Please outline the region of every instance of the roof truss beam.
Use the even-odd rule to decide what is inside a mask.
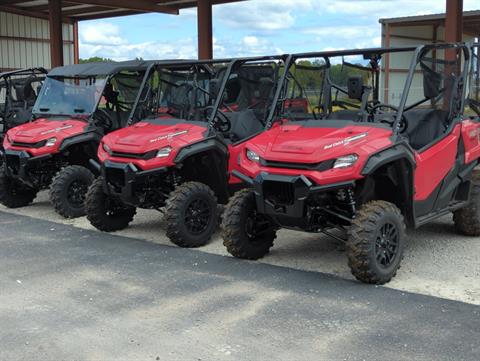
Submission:
[[[178,15],[178,10],[174,7],[159,5],[154,2],[146,0],[137,0],[133,1],[129,0],[69,0],[69,3],[82,4],[98,6],[114,9],[126,9],[135,11],[146,12],[155,12],[171,14]]]

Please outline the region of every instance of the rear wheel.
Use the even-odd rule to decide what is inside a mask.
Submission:
[[[22,184],[14,179],[7,176],[4,166],[0,166],[0,203],[9,208],[17,208],[29,205],[35,198],[37,194],[37,190],[28,187]]]
[[[476,170],[472,177],[472,183],[470,197],[470,202],[466,207],[456,211],[453,214],[453,218],[455,225],[456,229],[461,233],[468,236],[480,236],[480,172]]]
[[[406,226],[402,215],[400,211],[394,204],[384,201],[372,201],[362,206],[348,231],[347,249],[348,261],[352,274],[360,281],[371,284],[384,284],[390,281],[396,274],[402,260],[404,247]]]
[[[276,234],[276,229],[268,219],[256,212],[256,207],[254,193],[247,188],[236,193],[231,199],[224,212],[222,226],[222,236],[224,241],[224,245],[229,253],[238,258],[256,260],[265,256],[273,245]]]
[[[99,177],[92,184],[87,192],[85,204],[87,218],[93,226],[102,231],[111,232],[121,230],[127,227],[134,217],[137,208],[125,205],[118,199],[112,197],[104,193],[103,188],[103,178]]]
[[[88,188],[92,183],[94,179],[94,176],[92,172],[83,166],[74,165],[72,166],[68,166],[60,170],[53,179],[50,188],[50,200],[56,212],[66,218],[75,218],[85,215],[85,198]]]
[[[217,200],[213,192],[207,185],[197,182],[188,182],[177,187],[170,195],[166,202],[165,213],[165,218],[167,226],[167,237],[175,244],[181,247],[190,248],[203,246],[209,241],[218,224],[218,219]]]

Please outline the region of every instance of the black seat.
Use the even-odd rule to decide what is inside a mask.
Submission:
[[[436,139],[440,138],[442,134],[444,134],[448,126],[448,112],[437,109],[416,109],[407,111],[404,114],[405,121],[407,125],[405,133],[408,136],[410,145],[415,149],[419,150],[431,143]]]
[[[264,127],[260,120],[255,116],[255,112],[250,109],[231,113],[226,113],[231,123],[231,129],[229,132],[230,138],[235,141],[243,139],[262,131]]]

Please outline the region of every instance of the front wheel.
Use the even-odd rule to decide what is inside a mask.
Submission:
[[[103,178],[99,177],[91,185],[87,193],[85,202],[86,214],[88,221],[96,228],[105,232],[113,232],[126,228],[133,219],[137,208],[125,205],[119,200],[104,193],[103,188]]]
[[[453,218],[456,230],[462,234],[468,236],[480,236],[480,171],[476,169],[472,177],[472,181],[469,204],[465,207],[454,212],[453,214]]]
[[[197,182],[188,182],[177,187],[170,195],[166,202],[165,213],[165,218],[167,226],[167,237],[175,244],[181,247],[187,248],[191,248],[203,246],[209,241],[217,226],[218,220],[217,200],[212,190],[207,185]]]
[[[84,204],[85,198],[88,188],[92,183],[94,179],[94,176],[92,172],[83,166],[74,165],[72,166],[68,166],[60,170],[53,179],[50,188],[50,200],[56,212],[66,218],[76,218],[85,215],[85,206]]]
[[[257,213],[254,194],[250,189],[245,189],[236,193],[231,199],[224,212],[222,226],[222,236],[224,241],[224,245],[229,253],[238,258],[256,260],[265,256],[273,245],[276,235],[276,229],[272,223],[264,216]]]
[[[347,248],[348,261],[352,274],[359,280],[365,283],[374,284],[384,284],[390,281],[396,274],[402,260],[404,247],[406,226],[402,215],[400,211],[394,204],[384,201],[371,201],[360,208],[348,231]]]
[[[5,171],[5,165],[0,166],[0,203],[9,208],[17,208],[29,205],[35,198],[37,194],[37,190],[28,187],[24,185],[12,178],[8,177]]]

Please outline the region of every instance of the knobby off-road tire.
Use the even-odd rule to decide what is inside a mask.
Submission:
[[[462,234],[469,236],[480,236],[480,170],[475,170],[472,176],[471,183],[472,181],[471,190],[469,203],[466,207],[456,211],[453,214],[453,218],[456,230]]]
[[[29,205],[35,198],[38,191],[34,189],[30,188],[7,176],[5,169],[5,165],[0,167],[0,203],[9,208],[17,208]]]
[[[390,281],[396,274],[402,260],[406,235],[406,228],[403,216],[400,211],[394,204],[384,201],[371,201],[360,208],[348,231],[347,248],[348,263],[352,273],[357,279],[365,283],[374,284],[384,284]]]
[[[61,169],[55,176],[51,183],[49,192],[50,200],[56,212],[60,215],[66,218],[76,218],[85,215],[85,198],[88,188],[92,183],[95,178],[92,172],[83,166],[73,165]]]
[[[222,227],[222,233],[223,243],[229,253],[238,258],[256,260],[265,256],[273,245],[276,237],[276,230],[272,225],[265,217],[256,214],[256,206],[253,190],[245,189],[236,193],[231,199],[227,205],[223,215]]]
[[[116,199],[104,193],[103,188],[103,177],[98,177],[89,188],[86,196],[85,205],[87,218],[94,227],[105,232],[112,232],[125,229],[134,218],[137,208],[125,205],[118,199]]]
[[[169,196],[166,202],[165,210],[166,232],[167,237],[175,244],[181,247],[188,248],[193,248],[203,246],[208,242],[218,226],[218,217],[217,199],[212,189],[203,183],[195,182],[187,182],[177,187]]]

